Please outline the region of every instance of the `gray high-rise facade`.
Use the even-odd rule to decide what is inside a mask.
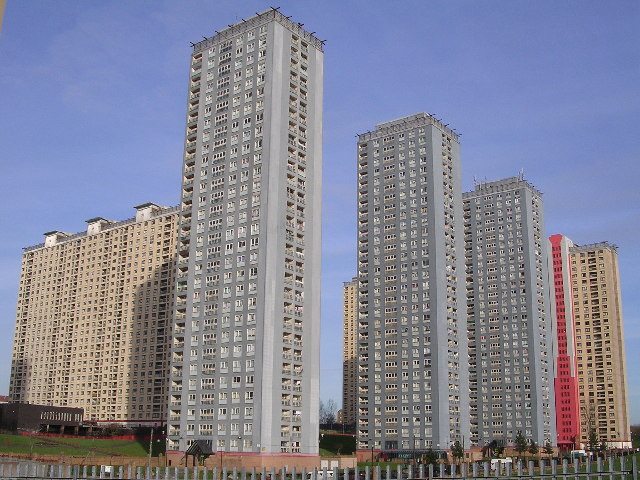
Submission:
[[[512,443],[519,430],[529,440],[542,444],[548,442],[555,444],[555,408],[553,390],[553,339],[548,282],[547,243],[544,231],[543,204],[540,192],[519,176],[502,180],[477,184],[474,190],[463,194],[465,226],[465,252],[467,275],[467,311],[469,338],[472,443],[481,445],[494,441]]]
[[[358,160],[358,390],[357,434],[359,449],[394,450],[432,448],[446,449],[456,441],[469,445],[468,362],[465,301],[464,253],[460,160],[458,134],[425,112],[378,125],[373,131],[359,135],[357,150]]]
[[[177,267],[177,288],[172,350],[168,418],[168,449],[185,451],[196,439],[209,442],[213,451],[265,453],[318,454],[318,439],[322,136],[323,42],[273,8],[227,28],[194,45],[191,59]]]

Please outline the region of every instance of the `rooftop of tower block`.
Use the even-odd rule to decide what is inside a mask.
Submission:
[[[529,188],[530,190],[538,195],[542,195],[542,192],[524,178],[522,174],[518,176],[510,177],[493,181],[474,181],[475,186],[474,190],[463,193],[463,198],[473,198],[479,195],[483,195],[489,193],[495,193],[522,187]]]
[[[394,120],[377,124],[374,130],[363,133],[358,135],[360,141],[365,141],[392,133],[401,132],[423,125],[433,125],[444,133],[452,136],[454,140],[459,141],[460,134],[446,124],[441,120],[428,113],[421,112]]]
[[[99,217],[92,218],[86,221],[88,225],[87,230],[75,233],[69,233],[58,230],[49,231],[44,233],[46,242],[23,248],[23,252],[27,252],[64,243],[84,237],[90,234],[109,230],[160,216],[171,214],[179,211],[180,206],[166,207],[151,203],[146,203],[135,207],[137,211],[136,216],[131,218],[120,221],[114,221]]]
[[[221,30],[216,30],[212,36],[200,41],[192,43],[194,53],[201,51],[215,44],[251,29],[262,25],[272,20],[276,21],[292,32],[300,36],[312,44],[318,50],[323,51],[324,41],[315,36],[315,32],[309,32],[303,28],[304,24],[293,21],[290,17],[284,15],[276,8],[271,8],[246,19],[244,19]]]
[[[598,242],[589,244],[581,245],[574,244],[570,249],[570,253],[588,252],[598,250],[602,250],[606,249],[616,251],[618,249],[617,245],[610,243],[606,241],[601,241],[603,242]]]

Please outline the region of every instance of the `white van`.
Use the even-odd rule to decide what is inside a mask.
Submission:
[[[573,450],[569,453],[571,458],[576,458],[580,459],[581,458],[586,458],[587,456],[591,457],[592,456],[592,452],[587,452],[583,449],[579,450]]]

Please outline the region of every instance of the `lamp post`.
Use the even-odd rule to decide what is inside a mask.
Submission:
[[[149,444],[149,448],[148,463],[149,473],[151,470],[151,461],[153,445],[153,441],[154,427],[152,423],[151,430]]]
[[[372,466],[373,468],[374,456],[374,443],[373,439],[370,439],[369,442],[370,442],[371,450],[371,460]]]

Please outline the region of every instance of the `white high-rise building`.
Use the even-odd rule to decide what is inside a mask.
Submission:
[[[359,450],[394,450],[447,449],[456,441],[469,446],[469,401],[462,198],[458,135],[440,121],[427,114],[421,113],[375,126],[373,131],[358,136],[358,376],[357,435]]]
[[[321,215],[323,42],[273,8],[227,28],[194,45],[191,61],[177,267],[177,287],[172,349],[168,417],[168,450],[184,451],[198,439],[210,444],[212,451],[318,455]]]
[[[481,445],[496,441],[504,445],[512,443],[520,431],[528,440],[541,445],[556,443],[554,394],[553,389],[553,321],[550,311],[548,276],[547,244],[544,229],[542,194],[520,176],[500,180],[477,184],[474,190],[463,194],[467,279],[467,312],[469,337],[471,428],[472,444]]]

